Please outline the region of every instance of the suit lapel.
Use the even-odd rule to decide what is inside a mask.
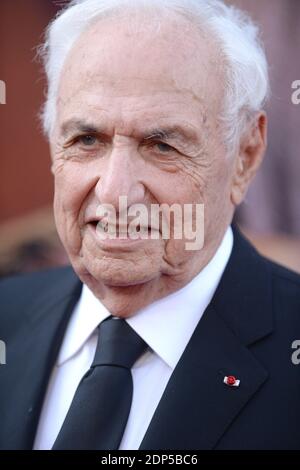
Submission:
[[[252,343],[261,339],[272,332],[271,281],[266,263],[235,229],[235,240],[232,254],[215,296],[200,321],[189,343],[171,377],[139,449],[213,449],[234,420],[267,379],[268,374],[262,365],[258,363],[248,347]],[[223,383],[224,376],[233,375],[241,381],[239,387],[231,387]]]
[[[49,372],[53,368],[64,334],[70,316],[79,297],[81,289],[81,284],[71,269],[67,269],[60,282],[48,290],[44,295],[38,296],[38,301],[34,305],[30,315],[21,327],[13,342],[10,342],[8,351],[9,365],[4,370],[5,376],[2,377],[2,383],[5,389],[1,391],[3,395],[7,394],[12,405],[9,410],[3,410],[1,418],[2,424],[0,430],[0,448],[11,449],[32,449],[36,430],[43,401],[49,379]]]

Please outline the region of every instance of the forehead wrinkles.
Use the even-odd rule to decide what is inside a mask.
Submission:
[[[154,126],[159,123],[166,124],[171,124],[178,121],[183,122],[188,126],[196,127],[203,124],[203,119],[207,117],[208,110],[204,102],[200,98],[189,91],[183,96],[182,90],[179,92],[168,93],[164,99],[164,93],[152,94],[144,94],[140,96],[135,95],[116,97],[114,93],[112,97],[108,94],[103,95],[97,90],[93,93],[88,90],[85,94],[82,90],[67,99],[68,103],[64,99],[60,100],[61,104],[59,116],[61,122],[67,121],[71,119],[84,120],[88,122],[93,122],[95,126],[103,126],[106,122],[109,127],[114,126],[118,128],[128,127],[141,128],[145,126]]]
[[[181,104],[184,105],[184,101],[192,101],[199,104],[199,106],[203,106],[203,98],[191,87],[185,88],[178,86],[175,80],[163,81],[149,79],[145,80],[139,78],[129,83],[121,78],[117,81],[109,79],[105,80],[100,76],[98,81],[95,76],[89,83],[85,80],[83,84],[79,80],[71,87],[66,86],[61,88],[58,98],[58,104],[64,105],[73,104],[76,106],[76,102],[80,102],[87,107],[98,107],[103,108],[111,106],[112,102],[116,106],[124,104],[127,107],[131,107],[133,112],[145,106],[160,107],[163,111],[163,107]]]
[[[217,95],[217,90],[213,89],[215,95],[211,95],[205,86],[198,90],[191,86],[184,86],[171,78],[155,79],[135,77],[129,81],[124,78],[114,79],[108,76],[91,74],[90,80],[85,79],[83,74],[78,77],[79,79],[70,84],[68,80],[63,81],[58,97],[58,105],[61,110],[66,107],[70,111],[80,106],[80,111],[89,109],[90,112],[104,111],[111,112],[122,108],[131,114],[136,112],[145,110],[154,111],[159,111],[162,115],[173,107],[180,106],[180,113],[184,114],[185,107],[196,106],[201,114],[207,109],[214,110],[213,102]],[[209,101],[206,99],[210,97]]]

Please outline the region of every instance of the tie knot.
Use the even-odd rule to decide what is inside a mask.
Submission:
[[[136,361],[146,349],[147,345],[144,341],[130,326],[125,320],[110,317],[99,325],[98,342],[94,359],[92,365],[92,367],[103,365],[112,365],[124,367],[130,369]]]

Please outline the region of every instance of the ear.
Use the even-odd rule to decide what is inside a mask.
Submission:
[[[251,122],[247,131],[243,136],[241,140],[235,166],[231,190],[231,201],[234,206],[238,206],[243,200],[246,194],[250,184],[253,179],[263,160],[267,144],[267,117],[265,112],[261,111]]]

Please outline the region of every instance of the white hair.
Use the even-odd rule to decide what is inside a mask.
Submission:
[[[50,136],[54,126],[56,115],[56,101],[60,77],[64,63],[68,54],[75,42],[86,28],[98,18],[123,14],[134,8],[135,12],[146,11],[156,11],[160,13],[173,11],[191,19],[202,31],[204,27],[215,39],[225,60],[225,81],[224,85],[225,91],[223,112],[219,117],[225,127],[225,139],[228,147],[232,149],[238,142],[249,119],[262,109],[269,93],[269,82],[267,60],[259,38],[259,31],[248,15],[232,6],[228,6],[221,0],[72,0],[57,16],[50,24],[46,32],[46,39],[40,50],[43,59],[48,81],[48,92],[42,115],[43,125],[45,133]]]

